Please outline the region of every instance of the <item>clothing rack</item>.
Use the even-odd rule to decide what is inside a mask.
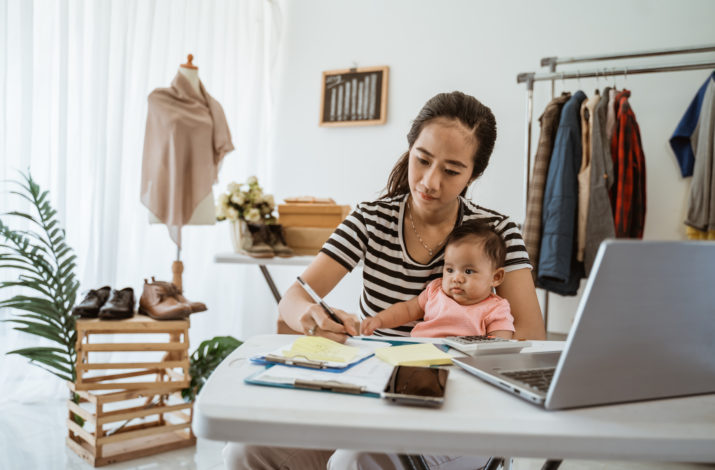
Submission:
[[[566,72],[556,72],[557,65],[591,62],[687,54],[707,53],[715,52],[715,44],[710,44],[685,48],[652,50],[611,54],[604,54],[575,57],[546,57],[541,59],[541,67],[549,67],[549,73],[526,72],[517,74],[517,83],[526,83],[527,98],[526,109],[524,175],[524,207],[526,211],[530,181],[531,161],[531,150],[533,115],[533,84],[537,81],[551,81],[551,100],[555,95],[555,80],[567,80],[597,77],[624,76],[640,74],[710,69],[715,69],[715,58],[711,60],[646,65],[615,67],[607,67],[583,71],[577,70],[570,70]],[[545,291],[544,308],[544,317],[545,327],[548,332],[549,291]]]

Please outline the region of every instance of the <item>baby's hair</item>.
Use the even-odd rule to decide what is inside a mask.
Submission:
[[[463,241],[469,237],[473,237],[483,244],[484,251],[492,262],[495,268],[503,267],[506,256],[506,244],[502,238],[493,228],[490,224],[479,220],[471,220],[465,222],[453,229],[446,241],[445,246]]]

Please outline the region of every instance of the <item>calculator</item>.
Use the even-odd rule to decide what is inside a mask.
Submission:
[[[519,352],[522,348],[530,346],[530,342],[526,341],[510,340],[502,338],[487,336],[473,335],[475,336],[451,336],[443,338],[445,344],[459,351],[470,355],[500,353],[514,353]]]

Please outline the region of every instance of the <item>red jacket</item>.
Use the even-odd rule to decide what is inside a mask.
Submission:
[[[611,152],[614,170],[614,183],[610,193],[615,225],[615,235],[619,238],[642,238],[645,224],[646,206],[646,176],[645,159],[641,142],[639,127],[628,101],[631,91],[623,90],[616,97],[615,103],[616,119],[615,127],[611,143]]]

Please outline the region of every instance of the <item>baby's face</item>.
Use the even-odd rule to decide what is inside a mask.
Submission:
[[[492,291],[492,287],[498,284],[495,277],[497,269],[483,250],[482,243],[467,239],[447,246],[445,253],[445,262],[443,270],[442,289],[447,295],[463,306],[477,303],[488,297]]]

